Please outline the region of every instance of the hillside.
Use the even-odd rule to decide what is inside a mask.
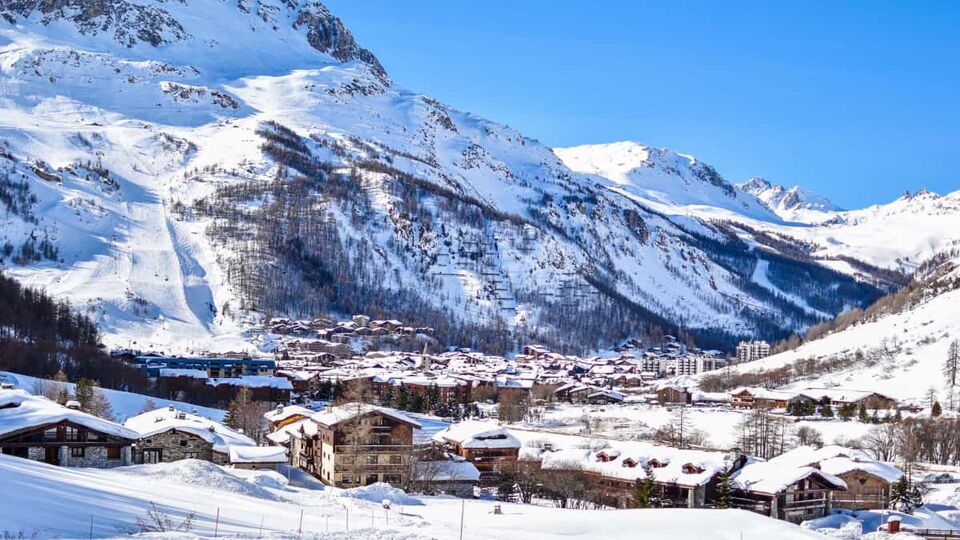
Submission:
[[[0,32],[0,199],[5,205],[0,243],[9,274],[71,301],[101,324],[107,345],[171,350],[249,348],[244,333],[266,317],[368,314],[435,328],[441,341],[503,352],[533,340],[571,352],[586,352],[659,327],[691,335],[707,346],[725,347],[745,336],[779,337],[874,299],[895,285],[871,275],[829,269],[802,252],[770,250],[715,219],[718,214],[763,222],[776,218],[757,199],[736,189],[705,163],[664,150],[644,150],[656,164],[651,174],[618,183],[573,171],[547,147],[507,127],[449,107],[393,84],[384,67],[317,1],[224,3],[105,0],[96,4],[61,0],[4,4]],[[683,179],[684,189],[670,188],[672,177]],[[660,195],[642,185],[656,179]]]
[[[195,514],[190,531],[147,534],[133,537],[192,539],[222,537],[345,540],[494,539],[525,539],[634,538],[637,528],[643,528],[645,537],[653,539],[689,540],[705,538],[703,530],[710,530],[709,539],[736,540],[744,533],[786,540],[826,538],[787,523],[742,510],[694,510],[682,509],[605,511],[601,510],[573,510],[471,499],[461,508],[462,500],[449,497],[424,497],[419,500],[387,487],[385,493],[366,486],[345,495],[343,490],[319,486],[317,481],[294,474],[292,483],[276,472],[230,470],[197,460],[105,470],[60,468],[0,454],[0,483],[16,489],[17,496],[0,506],[0,520],[6,534],[42,537],[53,534],[60,538],[130,538],[128,531],[138,531],[137,519],[150,521],[146,513],[154,506],[175,525],[181,525],[186,515]],[[388,511],[381,506],[384,498],[394,501]],[[502,515],[492,514],[495,503],[502,507]],[[60,494],[51,502],[51,492]],[[461,511],[463,516],[462,537],[460,526]]]
[[[836,329],[795,349],[757,361],[738,365],[722,376],[705,376],[698,378],[709,386],[722,381],[728,387],[743,384],[761,384],[787,388],[808,388],[837,387],[878,391],[905,401],[928,405],[928,392],[933,389],[943,404],[949,404],[950,398],[943,371],[950,343],[960,338],[960,312],[955,308],[960,300],[960,258],[954,252],[942,256],[923,268],[913,284],[898,293],[885,298],[861,314],[852,314],[836,321]]]

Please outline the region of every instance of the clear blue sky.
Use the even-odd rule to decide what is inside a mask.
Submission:
[[[738,182],[757,174],[787,185],[799,184],[833,198],[840,205],[851,208],[891,200],[906,191],[927,188],[943,193],[960,189],[960,2],[885,2],[717,1],[429,0],[327,0],[327,5],[382,62],[396,84],[433,96],[450,105],[508,124],[552,147],[633,139],[686,152],[712,164],[730,181]]]

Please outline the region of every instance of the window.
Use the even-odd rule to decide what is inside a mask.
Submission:
[[[187,459],[199,459],[199,452],[193,451],[188,451],[184,453],[184,458]]]
[[[121,459],[121,447],[107,447],[107,459],[113,460],[117,460]]]
[[[384,474],[383,477],[383,481],[394,486],[400,485],[402,482],[401,475],[397,474]]]
[[[75,458],[83,458],[85,455],[85,448],[81,447],[71,447],[70,450],[70,457]]]
[[[366,458],[366,464],[369,465],[377,465],[378,463],[378,456],[376,455],[367,455]]]
[[[44,431],[43,437],[45,441],[58,441],[58,428],[51,428]]]
[[[401,455],[391,455],[390,458],[390,464],[395,465],[400,465],[404,462]]]
[[[341,463],[345,465],[351,465],[355,463],[355,459],[354,456],[342,456],[341,459]]]
[[[185,447],[188,445],[188,441],[185,439],[183,439],[179,441],[181,447]]]
[[[341,482],[345,484],[349,484],[352,483],[352,476],[350,475],[342,475],[341,478]]]
[[[83,433],[79,429],[69,426],[65,428],[65,441],[83,441]]]
[[[155,464],[161,462],[162,458],[162,449],[148,449],[143,451],[143,463],[148,464]]]

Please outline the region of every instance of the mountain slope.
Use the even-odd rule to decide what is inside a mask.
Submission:
[[[307,1],[183,2],[103,0],[97,2],[53,1],[4,3],[0,31],[0,199],[6,208],[0,240],[11,275],[79,304],[100,322],[110,345],[180,349],[245,347],[248,330],[267,316],[367,313],[434,327],[442,340],[505,352],[530,339],[580,353],[659,327],[691,333],[706,344],[722,347],[743,336],[779,336],[880,296],[881,288],[819,265],[805,254],[774,249],[715,220],[716,215],[777,220],[760,202],[731,186],[706,164],[663,150],[647,150],[650,174],[663,184],[662,195],[571,171],[551,150],[513,130],[395,86],[380,65],[319,2]]]
[[[728,385],[738,385],[748,380],[768,383],[775,380],[786,388],[823,388],[834,387],[873,390],[901,399],[926,405],[926,395],[932,388],[944,405],[950,401],[942,370],[950,343],[960,338],[960,311],[955,308],[960,299],[960,251],[951,250],[942,253],[920,268],[916,281],[896,294],[883,298],[864,312],[846,315],[833,324],[835,329],[792,350],[757,361],[735,366],[730,372]]]

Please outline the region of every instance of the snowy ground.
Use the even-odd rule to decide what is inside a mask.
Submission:
[[[517,428],[565,434],[574,434],[630,440],[649,439],[657,429],[669,424],[678,413],[678,408],[644,404],[632,405],[585,405],[555,404],[552,410],[546,410],[542,421],[515,424]],[[691,429],[699,430],[706,434],[707,446],[724,449],[736,446],[736,426],[750,412],[723,407],[685,407],[684,412],[686,425]],[[810,427],[820,432],[825,443],[860,438],[874,426],[854,421],[815,421],[809,420],[793,423],[794,428]],[[587,431],[587,419],[591,428]]]
[[[116,420],[122,423],[126,419],[137,415],[143,411],[145,403],[150,399],[159,407],[172,405],[178,409],[189,412],[195,409],[203,416],[218,421],[222,421],[226,411],[219,409],[198,406],[188,403],[149,397],[145,395],[108,389],[104,389],[103,393],[110,403]],[[31,393],[35,393],[39,383],[51,383],[51,381],[38,379],[22,375],[0,371],[0,382],[8,382]],[[72,391],[74,383],[63,383]]]
[[[5,496],[0,507],[0,535],[25,533],[26,537],[76,539],[93,538],[122,538],[154,504],[178,523],[190,512],[197,514],[191,533],[159,537],[181,539],[219,537],[260,537],[277,538],[297,538],[302,514],[304,538],[450,539],[459,537],[461,510],[463,514],[463,538],[474,540],[637,538],[683,540],[706,539],[731,540],[772,539],[797,540],[823,537],[792,525],[742,511],[674,510],[577,511],[530,505],[502,504],[503,515],[493,515],[494,501],[424,497],[415,505],[388,490],[368,490],[364,498],[344,497],[341,489],[292,486],[281,474],[234,471],[198,461],[130,467],[111,470],[67,469],[0,455],[0,485],[16,497]],[[380,502],[386,494],[399,501],[386,511]]]

